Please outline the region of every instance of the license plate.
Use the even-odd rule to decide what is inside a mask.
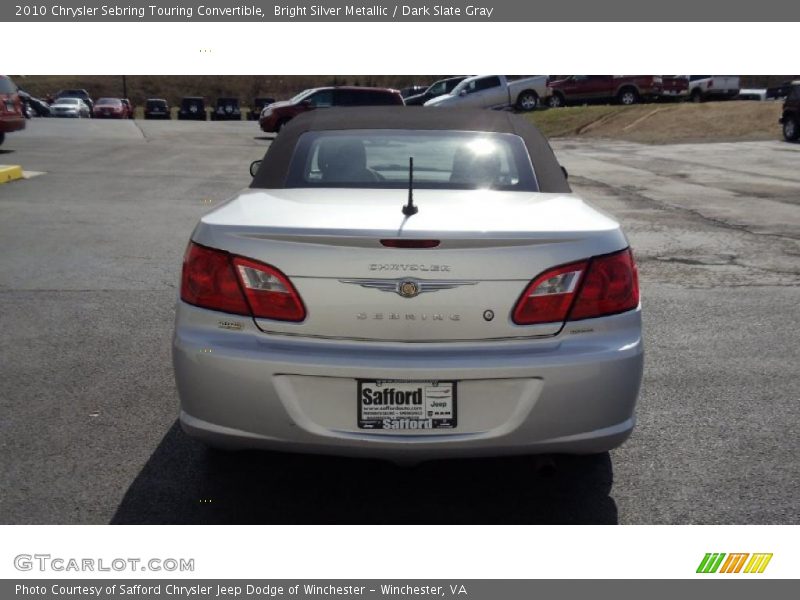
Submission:
[[[457,424],[457,381],[359,380],[357,390],[358,428],[365,429],[400,430],[455,429]]]

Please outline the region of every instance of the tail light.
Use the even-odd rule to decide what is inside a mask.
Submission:
[[[526,289],[515,308],[512,317],[515,324],[524,325],[580,320],[624,312],[636,308],[639,302],[638,274],[631,250],[627,249],[619,252],[561,266],[547,271],[536,277]]]
[[[296,322],[304,320],[306,316],[305,308],[299,295],[284,274],[273,267],[247,258],[235,256],[223,251],[209,248],[190,242],[184,258],[181,289],[181,299],[190,304],[204,308],[259,318]]]
[[[535,278],[527,288],[518,302],[513,314],[513,320],[516,324],[525,325],[564,321],[573,302],[577,287],[588,264],[588,260],[566,265],[549,270]]]

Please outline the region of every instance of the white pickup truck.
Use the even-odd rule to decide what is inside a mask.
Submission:
[[[515,79],[502,75],[481,75],[467,78],[458,85],[448,94],[434,98],[426,102],[424,106],[447,107],[491,108],[496,109],[512,106],[520,110],[527,111],[535,109],[549,94],[546,75],[533,76]]]
[[[689,75],[689,81],[688,94],[690,99],[695,102],[701,102],[707,100],[714,100],[729,99],[737,97],[740,91],[740,78],[737,76],[707,75]]]

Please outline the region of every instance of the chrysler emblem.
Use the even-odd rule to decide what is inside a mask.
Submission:
[[[397,279],[339,279],[341,283],[357,285],[367,288],[379,290],[385,292],[393,292],[404,298],[413,298],[423,293],[427,293],[456,288],[455,287],[476,285],[479,281],[457,280],[439,280],[401,278]]]
[[[409,298],[416,297],[419,293],[419,287],[417,283],[410,280],[406,280],[399,283],[398,288],[398,292],[402,297]]]

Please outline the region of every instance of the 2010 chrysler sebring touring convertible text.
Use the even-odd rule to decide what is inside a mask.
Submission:
[[[173,354],[183,430],[215,447],[255,448],[384,457],[401,463],[440,457],[543,453],[597,453],[619,446],[631,433],[643,366],[639,293],[634,258],[619,224],[574,196],[546,140],[530,122],[507,113],[471,110],[431,111],[400,107],[317,110],[297,117],[278,135],[257,170],[250,188],[204,216],[196,227],[185,254],[175,328]]]

